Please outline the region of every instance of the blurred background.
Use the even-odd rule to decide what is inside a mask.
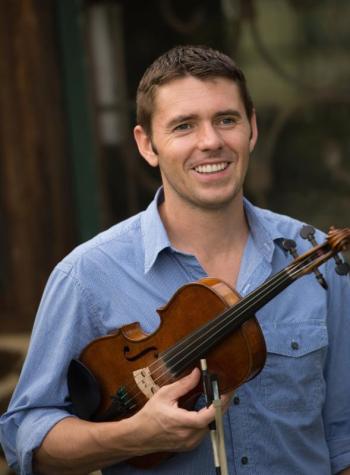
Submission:
[[[344,0],[0,0],[0,350],[0,413],[6,408],[25,354],[35,314],[44,285],[55,263],[75,246],[115,223],[146,207],[160,183],[158,173],[139,157],[131,133],[135,120],[135,91],[144,69],[160,54],[176,44],[206,44],[224,51],[236,60],[246,73],[257,111],[260,134],[259,142],[252,159],[245,193],[255,204],[296,217],[327,231],[330,225],[349,226],[350,168],[350,26],[350,1]],[[9,473],[0,456],[0,474]]]

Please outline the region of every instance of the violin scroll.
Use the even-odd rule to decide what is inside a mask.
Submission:
[[[306,225],[301,228],[300,235],[303,239],[309,240],[314,247],[300,256],[296,257],[292,264],[288,267],[291,277],[294,279],[314,271],[320,284],[325,288],[328,288],[321,273],[319,272],[318,267],[332,257],[336,260],[336,272],[340,275],[347,275],[350,271],[350,265],[342,260],[337,254],[338,252],[346,250],[350,243],[350,228],[338,229],[331,227],[328,233],[327,238],[323,244],[317,244],[314,236],[315,234],[315,230],[311,225]],[[288,243],[288,240],[283,241]]]
[[[337,229],[333,226],[329,229],[327,240],[333,251],[338,252],[344,251],[347,250],[350,243],[350,228],[338,229]]]

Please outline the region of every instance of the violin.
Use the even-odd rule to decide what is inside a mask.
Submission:
[[[95,339],[86,346],[79,358],[71,361],[68,372],[68,388],[76,414],[81,418],[97,422],[123,419],[136,413],[159,388],[173,382],[187,374],[205,357],[209,370],[217,376],[220,393],[224,394],[232,391],[258,374],[265,364],[266,350],[263,334],[254,313],[300,277],[312,272],[319,273],[318,267],[333,256],[339,264],[338,252],[345,250],[350,243],[350,228],[339,230],[331,228],[324,243],[317,245],[299,257],[242,299],[237,292],[221,280],[208,277],[185,285],[178,289],[166,305],[158,310],[161,322],[157,330],[151,334],[144,333],[137,322],[122,327],[114,333]],[[153,454],[130,459],[130,463],[143,468],[148,468],[163,458],[163,454]],[[202,392],[201,385],[180,401],[182,407],[190,408]]]

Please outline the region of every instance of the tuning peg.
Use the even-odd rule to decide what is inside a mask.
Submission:
[[[315,239],[315,229],[313,226],[309,225],[305,225],[301,228],[300,232],[300,236],[304,239],[307,239],[313,246],[317,246],[317,242]],[[318,270],[320,269],[315,269],[314,272],[318,281],[322,287],[326,290],[328,289],[328,285],[324,277],[320,271]]]
[[[346,262],[342,261],[340,257],[336,254],[334,257],[336,264],[335,270],[338,274],[339,275],[347,275],[349,272],[350,274],[350,265]]]
[[[304,239],[306,239],[314,246],[318,245],[314,237],[315,235],[315,228],[312,227],[314,226],[309,225],[305,225],[301,228],[300,232],[300,236]]]
[[[347,274],[350,273],[350,265],[346,262],[341,259],[338,254],[334,254],[334,259],[336,263],[335,272],[336,270],[337,274],[342,276]],[[330,227],[330,232],[335,231],[335,227],[333,226]]]
[[[288,239],[284,239],[282,242],[282,247],[288,252],[293,256],[291,257],[297,258],[298,256],[298,254],[296,250],[296,243],[294,240]]]

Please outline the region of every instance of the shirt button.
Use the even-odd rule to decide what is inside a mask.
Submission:
[[[248,457],[244,456],[241,458],[241,461],[242,465],[247,465],[248,463]]]
[[[298,342],[294,341],[291,342],[291,347],[294,351],[295,350],[299,349],[299,345]]]
[[[236,395],[233,399],[234,406],[235,405],[239,405],[240,403],[240,398],[237,396]]]

